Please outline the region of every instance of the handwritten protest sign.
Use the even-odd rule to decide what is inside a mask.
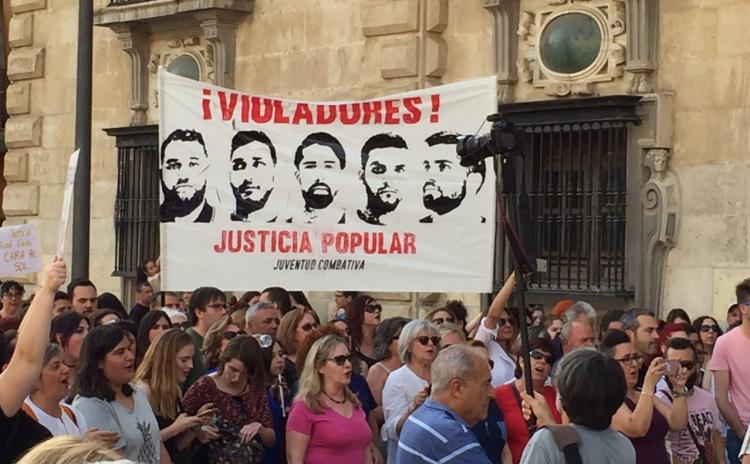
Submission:
[[[39,238],[34,224],[25,224],[23,225],[0,228],[0,276],[19,276],[37,272],[41,269]]]

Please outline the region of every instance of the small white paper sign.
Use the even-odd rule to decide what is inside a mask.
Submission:
[[[0,228],[0,276],[20,276],[41,271],[40,250],[40,246],[37,231],[34,224],[25,224],[20,226],[4,227]]]
[[[64,256],[64,250],[71,204],[78,161],[79,153],[80,150],[77,150],[71,154],[67,171],[63,201],[60,224],[58,234],[58,243],[56,255],[61,258]]]

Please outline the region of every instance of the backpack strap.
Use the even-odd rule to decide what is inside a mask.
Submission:
[[[35,421],[38,422],[38,419],[36,415],[30,405],[24,401],[22,404],[21,409],[22,410],[30,417]]]
[[[61,404],[61,408],[63,412],[64,413],[68,416],[75,425],[78,426],[78,423],[77,418],[73,410],[69,406]]]
[[[582,464],[582,459],[579,450],[579,446],[581,439],[576,429],[570,425],[548,425],[543,427],[550,431],[550,433],[558,449],[561,450],[565,458],[567,464]]]

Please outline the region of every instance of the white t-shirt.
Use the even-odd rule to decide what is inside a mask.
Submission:
[[[418,392],[429,384],[426,381],[415,374],[406,364],[398,369],[394,370],[387,378],[382,395],[383,410],[385,422],[381,430],[381,438],[388,444],[388,463],[395,463],[398,444],[398,435],[396,431],[396,427],[399,420],[407,410]]]
[[[515,373],[516,363],[496,341],[497,333],[499,326],[494,329],[490,329],[485,326],[485,318],[482,318],[474,339],[483,342],[488,349],[490,359],[492,359],[494,366],[491,372],[492,380],[492,387],[496,388],[515,378]]]
[[[86,430],[82,415],[76,411],[70,406],[61,404],[63,411],[60,418],[50,415],[33,403],[30,397],[25,398],[25,404],[30,408],[34,415],[30,414],[37,422],[47,428],[54,437],[69,435],[82,437]],[[71,416],[75,416],[75,421]]]

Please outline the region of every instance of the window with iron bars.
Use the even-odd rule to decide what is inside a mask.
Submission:
[[[112,275],[123,278],[123,297],[134,294],[137,269],[145,260],[158,258],[159,252],[159,177],[158,126],[146,126],[106,129],[108,135],[116,137],[118,165],[117,191],[114,216],[116,238],[115,267]]]
[[[529,284],[529,291],[564,293],[597,293],[615,295],[632,294],[626,276],[627,138],[627,124],[635,121],[635,101],[627,101],[625,113],[620,107],[608,111],[596,106],[588,112],[585,104],[577,103],[578,107],[567,111],[562,105],[542,116],[531,114],[544,110],[544,102],[536,102],[527,108],[522,104],[510,105],[507,117],[522,131],[524,138],[524,179],[531,206],[532,237],[525,238],[532,242],[538,258],[546,260],[547,272],[535,272]],[[510,271],[511,266],[505,241],[500,239],[496,251],[496,286]],[[504,195],[502,202],[515,201]]]

